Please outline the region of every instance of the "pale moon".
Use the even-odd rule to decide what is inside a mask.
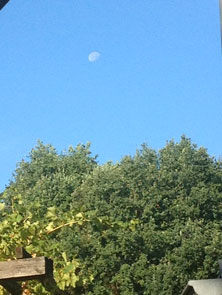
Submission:
[[[92,52],[91,52],[88,57],[89,62],[93,62],[97,61],[100,57],[100,53],[96,51]]]

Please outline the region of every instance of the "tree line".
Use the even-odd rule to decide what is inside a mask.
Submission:
[[[71,294],[94,295],[161,295],[180,294],[189,279],[214,278],[218,276],[218,259],[222,257],[222,162],[210,156],[205,148],[196,146],[189,138],[182,136],[179,142],[169,141],[160,151],[156,151],[145,145],[132,156],[124,156],[120,162],[100,164],[90,151],[90,145],[79,145],[75,148],[71,147],[63,153],[58,153],[52,145],[46,145],[40,142],[31,151],[28,159],[21,161],[17,166],[12,181],[0,196],[0,261],[13,257],[15,246],[23,246],[34,255],[43,255],[53,259],[55,264],[55,278],[59,287]],[[30,282],[28,288],[31,293],[41,295],[48,294],[41,285],[35,282]]]

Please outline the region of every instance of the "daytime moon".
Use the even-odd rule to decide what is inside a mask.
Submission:
[[[88,57],[89,62],[93,62],[97,61],[100,57],[100,53],[96,51],[92,52],[91,52]]]

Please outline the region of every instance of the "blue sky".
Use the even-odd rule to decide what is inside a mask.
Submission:
[[[222,155],[222,58],[220,46],[219,15],[218,0],[114,0],[110,1],[100,0],[11,0],[0,13],[0,141],[0,190],[4,189],[18,162],[27,155],[39,139],[46,143],[52,143],[60,152],[70,145],[75,146],[79,143],[92,142],[92,153],[97,154],[101,164],[109,160],[117,161],[127,154],[133,154],[145,141],[151,148],[160,149],[165,145],[166,141],[172,139],[178,140],[184,133],[200,146],[205,146],[211,155],[217,157]],[[93,50],[99,52],[101,56],[94,62],[89,62],[88,57]]]

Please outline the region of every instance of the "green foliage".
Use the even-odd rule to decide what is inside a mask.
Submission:
[[[31,254],[48,256],[55,261],[55,278],[60,288],[67,290],[69,294],[102,295],[161,295],[180,294],[189,279],[213,278],[218,276],[217,260],[222,257],[222,164],[208,155],[206,149],[198,147],[183,135],[179,143],[170,140],[161,151],[157,152],[144,145],[133,157],[127,156],[115,164],[110,162],[102,165],[96,164],[96,158],[91,156],[89,146],[80,145],[59,155],[52,146],[40,143],[31,151],[29,161],[22,161],[15,172],[14,179],[1,196],[0,211],[0,259],[4,260],[13,257],[15,245],[23,245]],[[47,294],[40,285],[33,282],[28,286],[33,294]]]

